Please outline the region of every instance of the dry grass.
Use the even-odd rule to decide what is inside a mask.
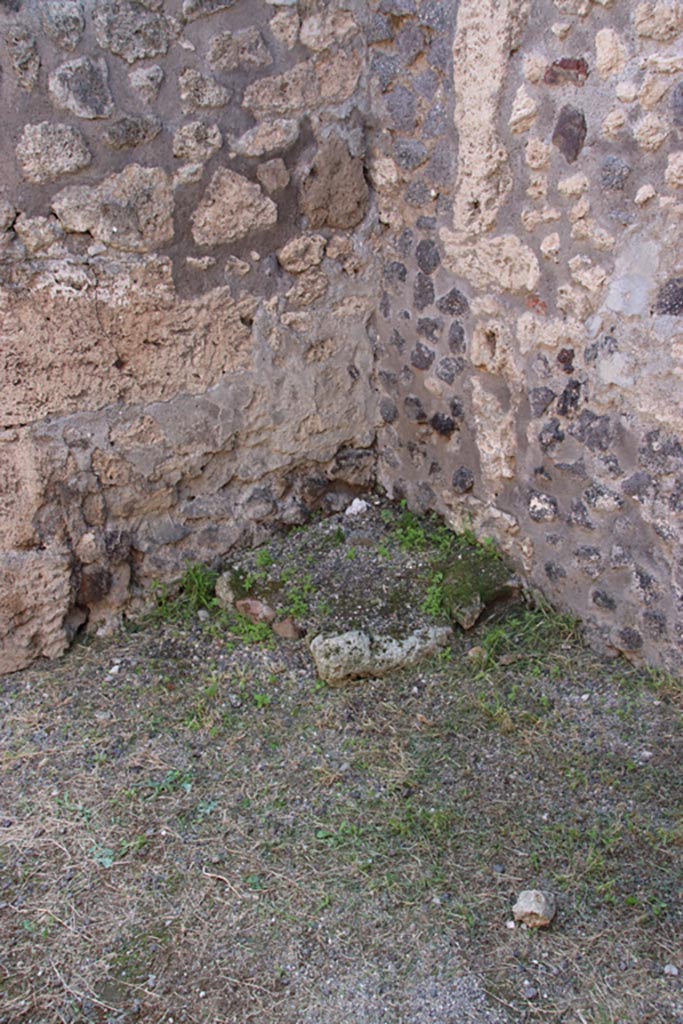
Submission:
[[[449,657],[389,679],[333,691],[317,683],[304,641],[255,646],[236,640],[217,622],[165,622],[109,643],[77,648],[59,664],[6,678],[2,687],[2,739],[0,1020],[4,1024],[97,1021],[317,1024],[490,1020],[468,975],[482,983],[492,1007],[510,1020],[608,1024],[670,1024],[683,1021],[681,687],[674,681],[601,660],[583,648],[570,623],[552,614],[517,608],[457,637]],[[554,927],[542,933],[507,927],[516,893],[526,887],[551,888],[560,909]],[[312,535],[289,541],[288,557],[314,549]],[[414,552],[382,556],[387,577]],[[483,649],[478,659],[464,655],[474,643]]]

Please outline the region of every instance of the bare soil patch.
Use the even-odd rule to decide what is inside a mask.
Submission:
[[[584,1024],[679,1024],[683,1019],[683,774],[680,682],[586,650],[570,619],[520,601],[494,604],[470,633],[457,629],[445,655],[389,677],[336,689],[319,684],[307,646],[315,632],[362,628],[400,636],[419,626],[445,620],[444,564],[466,550],[437,525],[374,500],[358,518],[340,515],[279,538],[238,560],[236,579],[308,629],[308,637],[290,642],[214,606],[211,573],[194,568],[181,592],[160,590],[153,620],[114,639],[77,646],[62,661],[0,679],[3,787],[0,797],[0,1023],[31,1022],[341,1024],[476,1024],[542,1020]],[[511,926],[514,898],[526,887],[551,890],[559,907],[553,926],[539,932]],[[496,555],[487,546],[474,549],[483,566]]]

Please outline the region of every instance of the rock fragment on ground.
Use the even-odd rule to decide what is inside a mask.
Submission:
[[[547,927],[554,918],[556,911],[555,899],[551,893],[540,890],[525,890],[520,893],[513,908],[513,915],[516,921],[524,924],[529,928]]]
[[[428,627],[417,631],[402,639],[378,635],[372,636],[360,630],[352,630],[345,633],[326,637],[321,635],[316,636],[311,642],[310,648],[319,677],[327,683],[341,683],[347,680],[380,676],[413,665],[447,646],[453,631],[448,627]]]
[[[256,624],[261,623],[265,623],[269,624],[273,622],[276,616],[274,609],[265,603],[257,599],[251,598],[245,598],[235,602],[235,609]]]

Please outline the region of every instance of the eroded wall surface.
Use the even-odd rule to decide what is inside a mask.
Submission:
[[[496,534],[528,578],[556,603],[579,613],[603,646],[680,668],[683,646],[681,536],[683,481],[680,386],[683,363],[683,260],[680,240],[683,190],[683,6],[677,2],[622,2],[610,0],[460,0],[452,54],[452,90],[443,77],[428,104],[420,99],[425,59],[439,75],[430,49],[410,64],[400,84],[375,80],[389,114],[402,87],[406,123],[388,122],[378,145],[373,178],[389,235],[378,324],[381,349],[377,380],[381,390],[380,479],[413,504],[442,511],[455,526],[470,521],[479,532]],[[451,138],[450,175],[436,181],[426,154],[406,170],[399,136],[406,133],[432,152]],[[401,35],[382,43],[383,58],[401,59]]]
[[[79,626],[107,630],[151,581],[176,575],[189,560],[215,561],[237,544],[255,542],[277,523],[300,524],[314,507],[333,507],[374,477],[374,425],[368,321],[376,305],[368,189],[363,170],[368,112],[364,38],[353,6],[273,4],[255,0],[141,0],[13,0],[0,4],[0,100],[3,112],[0,186],[0,672],[61,652]]]
[[[679,668],[683,658],[681,534],[683,471],[679,381],[683,367],[683,266],[680,242],[683,189],[683,6],[679,0],[175,0],[8,0],[0,5],[0,95],[6,115],[0,158],[0,348],[3,371],[0,442],[0,632],[4,670],[62,650],[77,627],[106,628],[153,579],[173,576],[189,559],[218,560],[236,544],[256,541],[277,523],[300,523],[316,505],[333,507],[376,475],[389,492],[498,539],[530,583],[586,621],[595,640],[630,657]]]

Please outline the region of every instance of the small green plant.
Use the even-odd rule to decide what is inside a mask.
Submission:
[[[286,596],[286,601],[283,609],[285,614],[294,618],[302,618],[308,614],[310,609],[310,600],[315,591],[315,587],[310,573],[306,573],[298,582],[288,585]],[[285,582],[289,583],[289,579]]]
[[[255,560],[257,567],[264,570],[270,568],[274,563],[274,561],[271,553],[266,546],[257,552]]]
[[[200,610],[212,611],[216,608],[215,589],[218,573],[201,563],[191,563],[186,569],[179,581],[172,587],[165,583],[159,582],[155,583],[152,588],[156,601],[155,607],[146,618],[149,622],[180,622],[192,620]]]
[[[444,604],[444,590],[443,588],[444,576],[443,572],[436,572],[433,577],[427,589],[426,595],[421,607],[423,612],[432,617],[436,618],[442,615],[445,611]]]
[[[406,504],[402,502],[402,509],[394,529],[394,534],[400,548],[405,552],[418,551],[424,550],[427,545],[427,537],[424,526],[419,517],[408,509]]]
[[[241,641],[248,644],[261,644],[267,646],[272,646],[274,642],[274,637],[271,629],[268,624],[263,622],[255,623],[246,616],[236,612],[229,620],[229,627],[232,634]]]
[[[263,693],[255,693],[253,697],[255,705],[258,709],[264,709],[270,706],[272,699],[270,695]]]

